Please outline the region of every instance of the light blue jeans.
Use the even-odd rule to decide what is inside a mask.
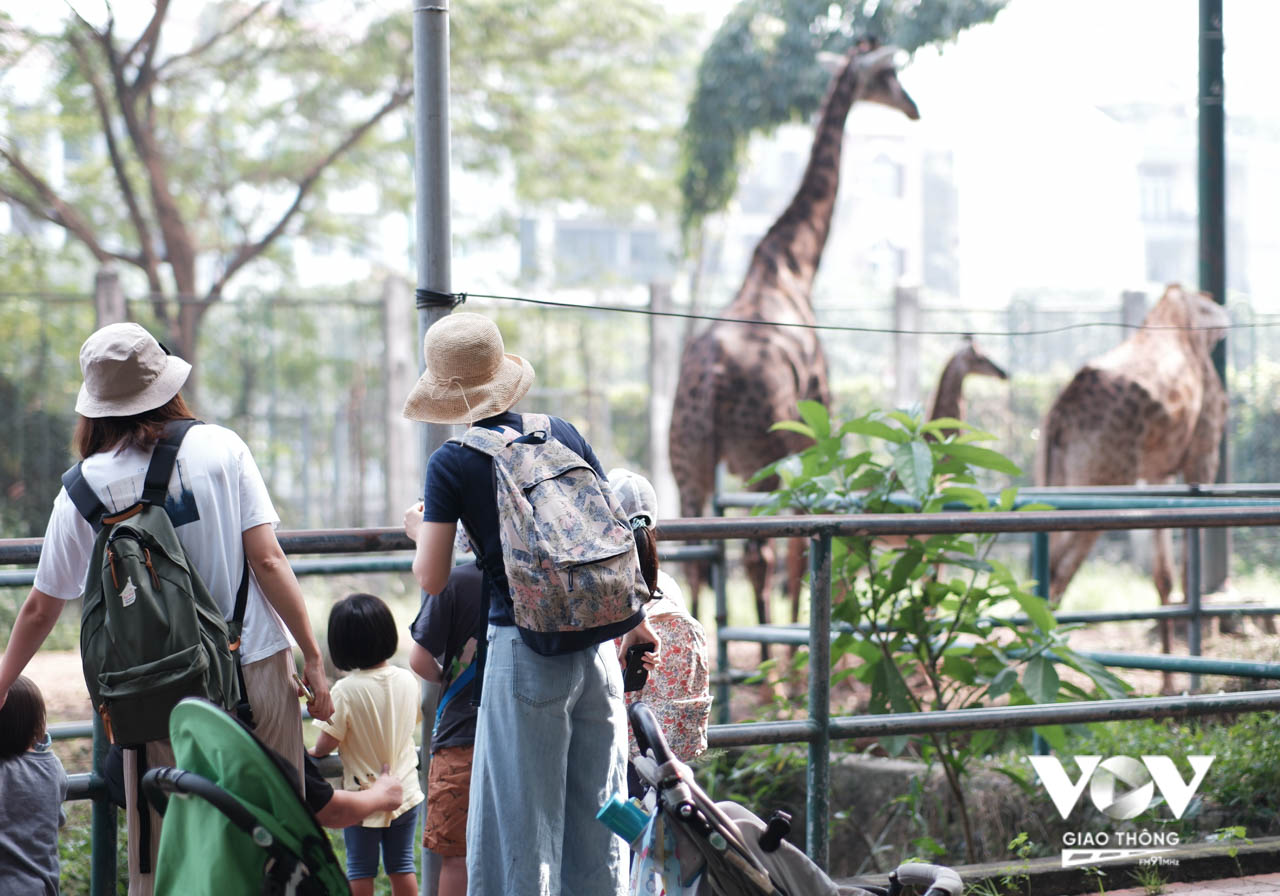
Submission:
[[[586,650],[558,656],[541,656],[525,645],[515,627],[491,625],[477,728],[466,839],[469,896],[625,896],[627,889],[626,844],[594,816],[613,794],[626,794],[625,768],[627,741],[621,670],[612,640]]]

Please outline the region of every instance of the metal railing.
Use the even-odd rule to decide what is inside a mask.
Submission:
[[[1217,483],[1200,485],[1057,487],[1020,487],[1014,509],[1047,503],[1057,510],[1124,510],[1226,507],[1280,507],[1280,483]],[[1204,607],[1202,600],[1199,529],[1191,526],[1185,532],[1187,543],[1186,593],[1184,603],[1140,611],[1076,613],[1057,615],[1058,622],[1088,624],[1111,621],[1138,621],[1187,618],[1187,638],[1190,657],[1200,656],[1204,618],[1280,615],[1280,606],[1268,607],[1247,604]],[[735,641],[766,643],[801,644],[807,640],[800,625],[761,625],[728,627],[724,589],[716,589],[717,615],[717,652],[721,670],[728,670],[728,642]],[[1112,654],[1116,666],[1166,672],[1190,672],[1192,691],[1199,689],[1199,674],[1237,675],[1243,673],[1168,657]],[[1046,529],[1032,532],[1031,566],[1036,594],[1049,598],[1049,543]],[[756,492],[717,492],[711,508],[718,517],[731,508],[754,509],[768,501],[768,494]],[[727,685],[735,677],[722,671],[718,678],[721,722],[727,722]],[[946,506],[949,511],[967,512],[968,506],[959,503]],[[904,495],[899,499],[905,507],[912,502]],[[1026,622],[1024,617],[1014,616],[1012,622]]]
[[[711,726],[708,743],[718,747],[793,742],[809,744],[806,778],[806,850],[821,867],[828,867],[829,821],[830,742],[835,739],[999,727],[1027,727],[1060,722],[1101,721],[1280,709],[1280,691],[1261,691],[1230,695],[1209,695],[973,709],[931,713],[832,718],[829,701],[831,626],[831,542],[836,537],[862,535],[883,536],[946,533],[984,533],[1252,526],[1280,525],[1280,506],[1252,504],[1246,506],[1127,509],[834,516],[830,515],[684,519],[662,522],[657,533],[661,541],[712,541],[715,545],[662,551],[664,559],[712,559],[719,622],[723,603],[723,541],[730,539],[801,537],[808,538],[811,576],[809,624],[810,668],[808,719],[788,722],[762,722]],[[289,554],[352,554],[411,550],[401,529],[283,531],[278,537]],[[94,800],[94,871],[92,893],[106,893],[114,886],[115,815],[98,770],[106,747],[99,728],[95,725],[94,772],[78,784],[77,791]],[[0,542],[0,563],[33,563],[38,559],[39,539]],[[1251,664],[1248,673],[1254,675],[1264,664]]]

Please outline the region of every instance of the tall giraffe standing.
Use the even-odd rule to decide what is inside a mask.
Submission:
[[[774,422],[796,418],[798,401],[809,398],[830,406],[827,363],[815,330],[785,324],[815,325],[810,295],[830,227],[837,192],[845,122],[854,101],[876,102],[898,110],[914,121],[920,116],[915,103],[899,83],[893,61],[896,49],[861,40],[848,51],[823,100],[808,164],[794,198],[755,248],[743,285],[723,314],[724,318],[760,323],[716,322],[688,344],[683,355],[673,409],[669,447],[671,466],[680,492],[681,516],[700,516],[713,492],[716,464],[723,459],[731,472],[744,477],[804,446],[804,438],[793,433],[769,431]],[[748,542],[744,560],[762,623],[770,618],[767,599],[773,564],[772,550],[766,541]],[[690,603],[696,616],[705,566],[690,564]],[[763,491],[776,487],[776,481],[764,480],[751,487]]]

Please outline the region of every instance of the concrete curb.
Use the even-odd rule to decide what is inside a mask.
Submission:
[[[973,886],[986,883],[993,885],[995,891],[1021,896],[1087,896],[1100,893],[1098,878],[1089,867],[1062,868],[1060,857],[1052,856],[1022,861],[1013,860],[973,865],[953,866],[964,882],[967,894]],[[1166,883],[1227,880],[1248,876],[1280,872],[1280,837],[1270,837],[1236,845],[1231,856],[1232,847],[1225,844],[1202,844],[1179,847],[1160,857],[1178,864],[1161,864],[1154,866]],[[1102,892],[1133,888],[1138,885],[1131,873],[1138,867],[1138,861],[1115,861],[1093,866],[1104,872],[1101,882]],[[878,878],[862,877],[837,881],[841,884],[884,884],[884,875]],[[1002,889],[1002,878],[1017,877],[1012,888]]]

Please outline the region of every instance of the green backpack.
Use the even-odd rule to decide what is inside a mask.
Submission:
[[[227,622],[185,552],[165,507],[168,484],[182,439],[196,420],[171,421],[155,449],[146,473],[141,501],[118,513],[110,515],[84,479],[79,463],[61,477],[70,499],[96,531],[85,588],[80,637],[83,669],[90,696],[112,743],[133,746],[169,737],[169,712],[185,697],[198,696],[242,715],[247,711],[238,651],[248,586],[247,562],[237,594],[233,619]]]

